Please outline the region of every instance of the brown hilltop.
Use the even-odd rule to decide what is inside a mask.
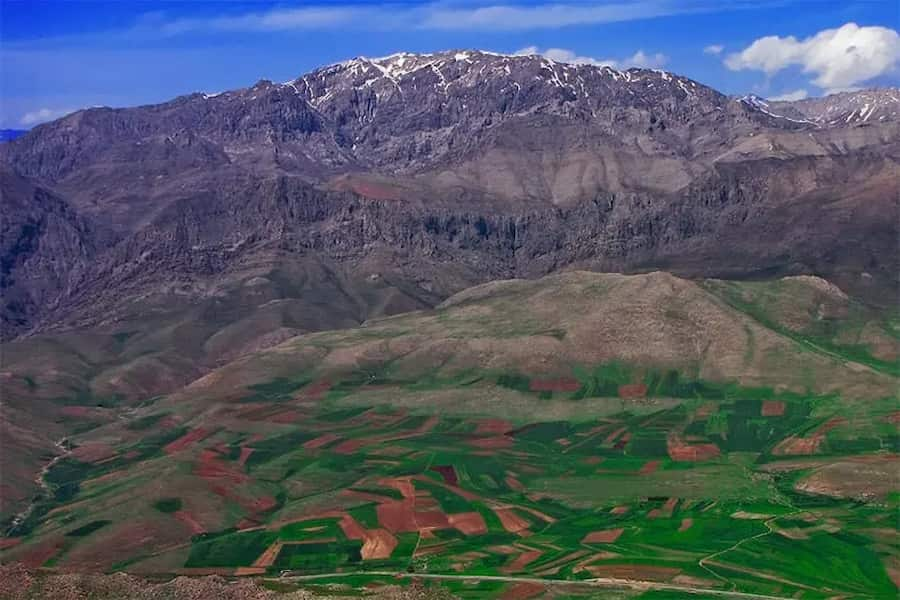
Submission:
[[[521,372],[536,375],[570,375],[572,366],[620,361],[627,364],[667,367],[694,371],[701,379],[738,381],[745,385],[787,387],[803,392],[810,384],[809,372],[817,373],[812,385],[817,392],[838,391],[854,397],[890,393],[895,381],[861,364],[845,363],[826,352],[798,352],[795,342],[777,328],[790,325],[789,317],[773,311],[771,325],[766,327],[752,312],[743,312],[729,303],[735,293],[726,282],[694,282],[660,272],[632,275],[567,272],[538,279],[490,282],[456,294],[433,310],[374,320],[357,329],[302,335],[262,352],[244,357],[191,384],[172,400],[229,398],[238,386],[304,371],[340,375],[389,363],[394,376],[412,379],[428,374],[450,375],[472,369]],[[744,284],[740,292],[753,295],[755,286],[763,286],[770,295],[797,294],[809,289],[807,311],[820,309],[823,300],[818,291],[828,283],[813,277],[762,284]],[[845,314],[861,315],[842,294]]]

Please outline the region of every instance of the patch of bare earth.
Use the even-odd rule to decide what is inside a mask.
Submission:
[[[332,433],[326,433],[306,442],[302,446],[306,449],[319,449],[340,439],[339,435]]]
[[[608,445],[613,444],[618,437],[627,431],[627,427],[622,427],[615,430],[606,436],[603,441],[604,445]]]
[[[539,595],[545,592],[545,588],[542,584],[527,582],[511,584],[500,596],[501,600],[526,600]]]
[[[588,533],[582,540],[582,543],[613,543],[620,537],[623,532],[623,528],[618,528],[614,529],[596,531]]]
[[[190,431],[181,437],[166,445],[163,449],[167,454],[173,454],[179,452],[188,448],[197,442],[209,436],[212,432],[203,428],[198,428]]]
[[[645,398],[647,391],[647,385],[640,383],[636,383],[634,384],[628,384],[619,386],[618,391],[619,396],[624,399],[630,399]]]
[[[0,550],[4,550],[15,546],[22,542],[22,538],[17,537],[15,538],[4,538],[0,539]]]
[[[527,529],[531,526],[530,522],[520,516],[511,508],[495,508],[494,511],[506,531],[520,535],[530,535],[531,532]]]
[[[267,548],[254,562],[252,566],[259,568],[267,568],[272,566],[283,546],[283,542],[276,541]]]
[[[256,450],[250,447],[241,447],[241,452],[237,462],[238,466],[244,467],[251,454]]]
[[[896,455],[879,456],[852,458],[836,462],[819,468],[813,473],[796,484],[795,488],[802,492],[841,498],[852,498],[862,500],[882,499],[900,487],[900,457]]]
[[[527,565],[533,562],[543,555],[543,551],[539,550],[531,549],[520,553],[517,557],[501,569],[505,573],[516,573],[524,570]]]
[[[365,530],[364,537],[364,542],[361,551],[361,556],[363,560],[378,559],[388,559],[398,544],[398,540],[389,532],[384,529]]]
[[[504,480],[504,481],[509,488],[516,491],[520,491],[524,490],[523,484],[515,477],[511,475],[507,475]]]
[[[827,421],[806,437],[802,437],[790,436],[778,444],[772,451],[773,455],[789,456],[810,455],[818,453],[827,433],[832,430],[847,423],[846,419],[839,417],[834,417]]]
[[[601,565],[588,565],[584,568],[596,577],[605,578],[626,579],[644,581],[669,581],[681,573],[680,568],[632,564],[603,564]]]
[[[776,416],[782,416],[785,411],[785,401],[768,400],[762,401],[761,410],[761,416],[765,417]]]
[[[673,460],[681,462],[698,462],[712,459],[720,455],[720,449],[714,444],[710,443],[690,444],[679,435],[673,434],[668,437],[667,444],[668,454]]]
[[[71,457],[84,462],[96,463],[112,457],[116,455],[117,451],[108,444],[100,442],[82,444],[70,452]]]
[[[511,431],[513,428],[512,424],[508,421],[499,419],[489,419],[485,420],[480,420],[476,422],[476,428],[474,433],[483,435],[486,434],[494,434],[501,435]]]
[[[472,512],[458,513],[448,515],[449,524],[454,528],[466,535],[483,535],[487,533],[487,526],[481,514],[474,511]]]
[[[365,445],[365,441],[358,439],[354,439],[350,440],[346,440],[333,448],[333,451],[339,454],[352,454],[356,452]]]
[[[649,475],[653,473],[657,470],[661,463],[661,461],[657,460],[650,460],[644,464],[638,472],[639,475]]]

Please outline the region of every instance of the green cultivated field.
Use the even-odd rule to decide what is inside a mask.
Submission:
[[[462,598],[589,597],[706,598],[738,593],[780,598],[896,598],[900,576],[900,429],[896,394],[898,322],[836,293],[823,283],[794,278],[764,283],[690,282],[659,273],[636,276],[567,273],[536,281],[499,282],[464,292],[435,310],[373,320],[364,327],[307,334],[231,362],[167,396],[120,397],[113,393],[49,384],[23,360],[9,368],[18,379],[17,406],[50,406],[64,438],[57,447],[21,457],[32,462],[14,475],[24,484],[41,475],[27,512],[6,510],[0,559],[43,568],[118,571],[165,577],[177,574],[264,578],[268,587],[328,593],[332,585],[360,595],[368,585],[436,585]],[[115,343],[140,357],[145,334],[116,337]],[[641,316],[623,327],[622,314]],[[598,359],[626,355],[632,361]]]
[[[40,501],[30,518],[9,532],[20,541],[4,553],[14,557],[62,533],[67,543],[44,560],[46,565],[78,564],[79,547],[108,543],[107,532],[123,534],[136,511],[154,511],[190,545],[184,548],[134,554],[127,562],[130,571],[162,564],[172,571],[294,576],[377,571],[511,577],[511,581],[449,582],[446,587],[464,598],[503,594],[518,576],[586,582],[594,578],[650,581],[663,587],[646,597],[676,597],[681,588],[750,592],[782,597],[891,597],[897,590],[888,573],[898,565],[897,494],[849,495],[839,481],[820,480],[812,493],[805,484],[826,466],[848,460],[889,474],[897,469],[898,434],[887,418],[892,401],[873,401],[856,424],[828,413],[844,406],[838,395],[801,394],[701,381],[674,371],[645,370],[616,363],[573,371],[577,384],[564,391],[535,390],[533,380],[522,373],[470,373],[456,379],[426,381],[431,392],[468,390],[475,394],[506,388],[572,412],[592,398],[616,398],[638,383],[643,387],[628,409],[558,421],[524,422],[412,412],[383,403],[385,390],[406,391],[426,384],[392,379],[388,371],[334,381],[315,405],[302,402],[302,389],[315,384],[311,376],[253,386],[244,398],[205,420],[202,436],[188,423],[166,428],[152,407],[124,427],[144,435],[115,449],[114,456],[95,462],[68,457],[54,463],[44,476],[52,495]],[[139,461],[146,473],[167,473],[173,478],[161,496],[148,492],[160,486],[153,477],[126,477],[126,471]]]

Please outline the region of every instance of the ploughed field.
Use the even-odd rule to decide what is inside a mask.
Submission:
[[[632,276],[569,272],[535,281],[496,282],[464,291],[433,310],[368,321],[363,327],[302,335],[245,355],[159,396],[127,391],[137,374],[177,376],[177,362],[152,374],[140,360],[155,339],[152,332],[96,331],[90,336],[15,342],[4,374],[14,454],[17,482],[36,481],[33,494],[2,485],[4,537],[0,539],[0,561],[48,573],[126,571],[136,576],[209,575],[255,578],[280,589],[297,585],[328,591],[334,582],[361,588],[441,575],[440,585],[458,596],[516,598],[592,593],[681,597],[690,592],[787,597],[895,598],[899,579],[900,415],[896,399],[900,329],[897,317],[867,308],[822,279],[806,277],[752,283],[688,281],[659,273]],[[36,437],[49,422],[61,434],[55,446]]]
[[[672,370],[638,369],[614,362],[552,380],[515,372],[470,371],[448,379],[396,380],[386,371],[361,371],[341,380],[279,379],[252,386],[240,400],[216,408],[197,427],[173,409],[157,411],[152,403],[120,427],[133,435],[113,445],[98,435],[64,445],[66,452],[43,475],[50,491],[3,539],[4,559],[60,569],[235,575],[299,575],[386,571],[532,577],[575,580],[605,578],[647,581],[689,588],[732,590],[780,596],[892,597],[898,572],[897,522],[898,414],[892,399],[872,400],[854,412],[836,394],[818,395],[704,382]],[[392,406],[383,397],[413,391],[429,394],[466,391],[485,400],[484,414],[507,412],[506,400],[485,395],[496,388],[546,403],[549,415],[565,407],[567,419],[542,421],[441,414]],[[513,582],[452,583],[454,593],[516,595]]]

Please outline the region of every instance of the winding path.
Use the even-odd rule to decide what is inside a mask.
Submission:
[[[26,508],[14,517],[6,533],[8,536],[12,533],[28,519],[33,512],[38,503],[47,498],[52,496],[52,491],[45,479],[46,475],[53,466],[59,461],[69,456],[71,450],[66,447],[68,438],[64,437],[56,441],[54,445],[60,452],[44,465],[35,478],[35,482],[41,490],[41,494],[36,494]]]

